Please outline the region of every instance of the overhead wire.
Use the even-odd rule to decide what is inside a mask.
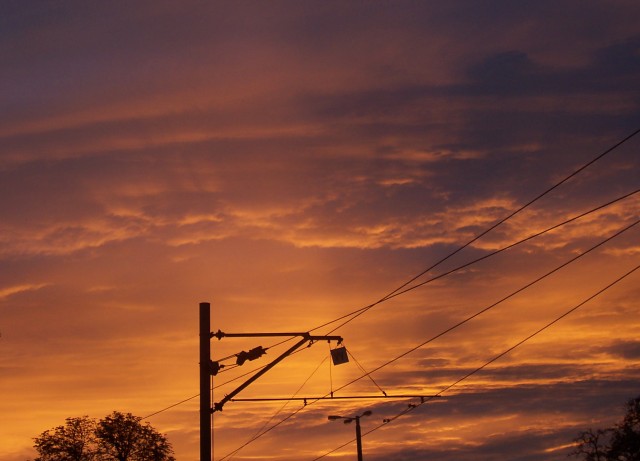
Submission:
[[[476,368],[442,389],[433,396],[422,400],[418,403],[409,405],[406,409],[395,416],[387,419],[381,424],[361,434],[362,437],[378,430],[399,418],[443,394],[482,370],[514,350],[571,314],[595,298],[607,291],[639,269],[640,269],[640,264],[633,268],[581,302],[554,319],[512,346],[487,361],[480,366]],[[355,438],[348,442],[312,460],[317,461],[347,446],[355,441]]]
[[[346,321],[329,331],[327,334],[331,334],[352,321],[374,307],[394,297],[396,293],[400,291],[424,275],[474,243],[492,231],[565,183],[624,144],[640,133],[640,127],[633,132],[611,146],[547,189],[486,229],[444,257],[440,259],[381,298],[370,304],[331,321],[317,326],[309,330],[311,332],[329,325],[343,319],[347,319]],[[271,348],[291,340],[287,339],[274,344]]]
[[[506,246],[493,251],[419,283],[411,286],[406,288],[389,296],[385,301],[396,297],[459,271],[484,260],[538,237],[557,229],[633,196],[639,193],[640,189],[636,189],[580,214],[576,215],[561,222]],[[369,305],[351,312],[329,322],[324,323],[315,327],[308,331],[314,331],[354,315],[364,310],[370,309],[374,305]],[[266,365],[253,369],[221,383],[214,385],[212,389],[217,389],[239,380],[264,368]],[[142,419],[144,419],[154,416],[182,404],[199,397],[200,394],[196,394],[148,415]],[[275,347],[289,340],[284,340],[268,347]],[[301,349],[293,354],[303,351]],[[234,366],[228,369],[238,368]]]
[[[306,405],[299,408],[281,420],[277,423],[271,426],[259,434],[256,434],[251,440],[244,443],[240,446],[228,454],[218,459],[218,461],[222,461],[226,459],[230,454],[234,454],[238,452],[256,440],[260,438],[278,427],[282,424],[290,419],[306,408]]]
[[[539,282],[591,252],[636,226],[640,223],[640,219],[626,226],[593,246],[537,278],[533,281],[518,289],[494,303],[484,308],[432,337],[373,369],[373,370],[358,377],[337,388],[334,392],[339,391],[384,368],[441,337],[493,308]],[[256,440],[285,422],[305,408],[329,396],[329,393],[323,397],[309,401],[305,406],[296,410],[286,417],[275,424],[258,436],[253,439]],[[247,445],[243,445],[242,448]]]
[[[490,310],[541,281],[588,254],[634,227],[640,223],[639,219],[619,230],[610,236],[594,245],[588,249],[580,253],[521,287],[488,306],[458,322],[416,346],[375,368],[368,373],[374,373],[406,356],[465,324]],[[366,376],[361,376],[351,381],[336,390],[338,391],[364,378]]]
[[[219,461],[222,461],[226,459],[231,459],[246,446],[254,441],[259,435],[277,415],[281,413],[292,400],[289,400],[284,403],[277,412],[270,417],[263,425],[245,444],[221,458],[219,458]],[[324,358],[317,366],[307,378],[294,393],[292,396],[292,398],[297,396],[302,389],[315,374],[322,365],[327,361],[327,357]]]
[[[490,232],[566,182],[635,136],[640,133],[640,129],[638,129],[588,162],[560,181],[514,211],[491,226],[457,249],[407,281],[377,301],[357,310],[314,328],[308,331],[314,331],[346,318],[346,320],[336,327],[333,328],[328,334],[334,332],[340,328],[351,322],[377,305],[387,300],[400,295],[424,285],[436,279],[437,278],[433,278],[411,286],[410,285],[421,277],[475,242]],[[301,410],[298,410],[245,444],[243,447],[270,431],[292,417]],[[165,408],[146,417],[149,417],[167,410],[198,396],[196,395]],[[518,244],[547,232],[560,226],[556,225],[543,232],[537,234],[517,243]],[[498,251],[491,253],[491,256],[516,245],[513,244]],[[447,275],[469,265],[469,263],[446,273]],[[608,204],[613,203],[636,193],[635,191]],[[573,219],[566,221],[563,225],[580,217],[584,216],[589,213],[584,213]],[[288,341],[284,340],[269,347],[274,347]],[[474,263],[487,258],[489,255],[477,259]],[[598,207],[590,212],[596,211],[609,204]],[[237,377],[222,384],[220,386],[240,378]],[[364,375],[363,377],[380,369],[380,367]],[[437,276],[438,279],[445,275]],[[250,372],[243,375],[250,374]]]
[[[640,188],[592,209],[572,217],[568,219],[506,246],[490,252],[484,255],[448,270],[414,285],[409,286],[405,284],[403,289],[387,296],[383,301],[387,301],[408,292],[449,275],[503,252],[528,241],[543,235],[609,206],[632,196],[640,192]],[[341,317],[340,320],[346,318],[355,314],[359,315],[370,309],[374,305],[370,305],[354,311]],[[345,325],[346,322],[334,328],[328,334],[334,332],[339,328]],[[335,321],[327,323],[321,326],[327,326]]]
[[[378,389],[385,397],[387,394],[378,384],[373,378],[371,375],[371,373],[366,371],[350,350],[348,350],[348,353],[360,369],[370,380]]]
[[[385,301],[389,300],[450,275],[484,260],[541,236],[550,232],[594,213],[621,201],[640,193],[640,189],[636,189],[589,210],[569,218],[563,221],[508,245],[492,251],[449,270],[441,273],[419,283],[408,287],[389,296]],[[334,320],[315,327],[309,331],[314,331],[365,310],[373,306],[369,305],[346,314]],[[263,368],[259,367],[253,370],[233,379],[221,384],[215,387],[221,387],[229,383]],[[274,347],[288,341],[285,340],[269,347]],[[303,351],[298,349],[294,354]],[[334,329],[327,334],[336,331]]]
[[[434,280],[434,278],[411,287],[403,291],[403,289],[419,278],[451,257],[470,245],[532,204],[613,151],[640,133],[639,128],[601,153],[566,177],[531,200],[475,237],[452,253],[441,259],[377,301],[359,309],[317,326],[309,331],[314,331],[344,319],[348,319],[330,332],[332,332],[350,322],[375,306],[400,294],[405,293]],[[145,418],[151,417],[198,397],[199,393],[166,407],[149,415]],[[638,190],[626,195],[572,219],[565,222],[566,223],[614,203],[638,192]],[[237,380],[254,372],[250,371],[212,388],[220,387]],[[535,236],[541,235],[559,226],[555,226],[543,232],[536,234]],[[269,347],[275,347],[289,340],[284,340]],[[534,235],[517,243],[521,243],[534,237]],[[514,243],[500,251],[513,247]],[[477,262],[490,256],[486,256],[473,262]],[[457,269],[458,271],[467,264]],[[456,271],[452,270],[446,274]]]
[[[375,306],[387,300],[397,292],[401,290],[446,261],[458,253],[471,245],[504,223],[559,187],[563,184],[583,171],[640,133],[640,128],[630,134],[570,174],[518,208],[483,231],[455,250],[433,264],[377,301],[362,309],[351,318],[347,320],[330,331],[331,333],[354,320]]]
[[[170,409],[180,405],[194,399],[199,397],[200,395],[199,393],[192,396],[177,402],[162,409],[154,412],[150,414],[143,417],[142,418],[143,420],[164,412]]]
[[[525,241],[543,234],[583,216],[591,212],[585,213],[563,223],[536,234],[528,238],[478,259],[468,264],[412,286],[406,289],[411,284],[458,253],[471,245],[493,230],[518,214],[571,179],[627,142],[640,133],[639,128],[602,152],[544,191],[486,229],[455,250],[439,260],[378,300],[368,305],[341,316],[333,320],[319,325],[309,330],[311,332],[345,319],[343,323],[331,329],[327,334],[331,334],[376,306],[399,295],[408,292],[469,265],[487,258]],[[638,192],[637,190],[592,210],[593,212],[625,198]],[[278,346],[292,340],[288,338],[273,344],[269,348]],[[228,371],[236,367],[232,367],[223,371]]]

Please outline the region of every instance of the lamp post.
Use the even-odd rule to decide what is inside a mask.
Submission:
[[[355,420],[356,424],[356,433],[357,451],[358,461],[363,461],[362,448],[361,435],[360,418],[364,416],[369,416],[373,413],[371,411],[367,410],[360,415],[351,417],[347,417],[335,415],[328,416],[328,419],[333,421],[334,420],[343,419],[345,424],[348,424]]]

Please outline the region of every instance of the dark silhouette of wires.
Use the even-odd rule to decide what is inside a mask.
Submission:
[[[519,244],[543,234],[579,218],[624,199],[638,192],[637,190],[603,205],[520,241],[465,264],[457,268],[417,284],[409,286],[424,275],[472,244],[528,207],[592,165],[621,146],[640,133],[640,129],[638,129],[613,145],[579,168],[514,211],[491,226],[457,249],[407,281],[378,300],[364,307],[313,328],[308,331],[314,331],[342,320],[346,320],[331,330],[328,334],[337,330],[381,303],[443,277]],[[149,415],[146,418],[156,415],[198,397],[199,393],[188,398],[171,405]],[[223,386],[250,374],[262,368],[260,367],[214,387],[213,389]],[[269,347],[275,347],[289,340],[284,340]]]
[[[640,189],[635,190],[568,219],[529,236],[502,248],[495,250],[475,259],[412,286],[404,285],[402,290],[396,290],[395,293],[388,295],[386,299],[377,302],[351,312],[331,321],[317,326],[309,331],[314,331],[354,315],[370,309],[376,305],[452,274],[505,251],[564,226],[633,196],[639,193]],[[252,374],[265,367],[261,366],[246,372],[224,382],[215,385],[212,389],[218,389]],[[170,405],[146,416],[143,419],[149,418],[192,400],[198,398],[200,394],[195,395]],[[284,340],[270,346],[271,348],[282,344],[290,340]],[[305,349],[301,349],[293,353],[295,354],[303,351]],[[219,372],[221,373],[227,371],[227,367]],[[235,368],[230,366],[229,370]]]
[[[598,155],[544,191],[489,227],[455,250],[434,263],[430,266],[378,300],[366,306],[339,317],[333,320],[317,326],[309,330],[311,332],[345,319],[344,322],[330,330],[327,334],[331,334],[357,318],[376,306],[402,293],[409,291],[404,289],[424,275],[439,266],[495,229],[562,185],[624,144],[640,133],[640,128],[639,128]],[[285,339],[269,347],[274,347],[287,342],[291,339]],[[413,289],[423,285],[418,283]]]
[[[419,349],[483,314],[555,273],[629,230],[640,223],[640,219],[626,226],[593,246],[556,267],[490,305],[473,314],[421,343],[380,365],[369,372],[362,375],[350,381],[336,389],[332,392],[337,392],[386,367],[415,351]],[[235,453],[282,424],[294,416],[305,408],[330,395],[326,394],[323,398],[308,401],[306,405],[293,412],[260,434],[255,436],[251,441],[244,444],[232,452]],[[502,354],[493,359],[477,371],[483,368],[512,350],[513,348]],[[463,378],[466,379],[476,373],[474,372]],[[228,455],[219,459],[219,461],[225,460]],[[446,392],[452,386],[445,388]],[[462,381],[463,379],[456,382],[455,385]]]
[[[355,316],[329,331],[327,334],[334,332],[358,316],[364,313],[376,305],[416,289],[427,284],[459,271],[472,265],[496,255],[521,244],[550,232],[561,227],[634,195],[640,192],[640,188],[636,190],[608,202],[590,210],[570,218],[560,223],[554,225],[511,244],[486,254],[454,268],[411,286],[406,282],[401,289],[397,289],[393,293],[388,295],[381,301],[359,309],[343,316],[339,320],[352,316]],[[335,320],[314,329],[318,329],[336,322]],[[412,280],[414,281],[419,277],[416,277]],[[427,271],[420,275],[424,275]]]
[[[403,284],[403,289],[397,290],[392,294],[387,295],[383,300],[377,302],[343,315],[329,322],[324,323],[308,330],[312,332],[339,321],[352,316],[358,316],[375,306],[389,300],[452,274],[505,251],[571,223],[639,193],[640,188],[611,200],[587,211],[574,216],[504,247],[492,251],[482,256],[411,286],[407,283]],[[263,367],[259,367],[227,382],[219,385],[220,386],[245,376],[261,369]],[[286,339],[268,347],[272,348],[290,341],[290,339]],[[349,322],[345,322],[331,330],[325,334],[330,334]],[[294,352],[297,353],[303,351],[301,350]],[[225,368],[221,373],[227,370]]]
[[[637,220],[583,252],[566,261],[560,265],[540,276],[488,306],[460,321],[436,335],[392,359],[373,369],[368,373],[373,373],[393,363],[411,353],[419,349],[485,313],[502,303],[527,289],[545,279],[565,267],[581,258],[639,224],[640,220]],[[349,382],[336,390],[340,390],[364,378],[364,375]]]
[[[571,314],[595,298],[607,291],[639,269],[639,264],[632,269],[567,311],[507,349],[492,358],[439,391],[433,396],[423,399],[418,403],[408,405],[406,409],[395,416],[387,419],[381,424],[361,434],[363,437],[378,430],[401,417],[413,411],[417,408],[440,396],[445,393],[506,355]],[[355,441],[355,438],[346,443],[335,448],[312,460],[317,461],[347,446]]]
[[[335,331],[359,317],[375,306],[389,299],[409,285],[427,273],[440,265],[458,253],[471,245],[493,230],[518,214],[571,179],[619,147],[640,133],[640,129],[638,129],[603,152],[561,180],[509,214],[455,250],[439,260],[424,270],[377,301],[360,310],[350,318],[330,331],[330,333]]]
[[[242,449],[250,444],[262,436],[264,431],[264,433],[268,432],[272,429],[265,430],[268,425],[277,415],[281,413],[284,409],[292,400],[288,400],[265,422],[261,428],[257,431],[242,445],[226,455],[218,459],[218,461],[222,461],[226,459],[232,459],[234,455],[241,451]],[[311,378],[318,370],[327,359],[326,356],[317,366],[305,381],[300,385],[298,389],[294,392],[293,397],[297,396],[297,395]],[[285,419],[289,419],[292,415]],[[294,413],[297,414],[298,410]]]

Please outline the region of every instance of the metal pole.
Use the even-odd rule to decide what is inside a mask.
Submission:
[[[210,303],[203,302],[199,304],[199,320],[200,354],[199,358],[200,370],[200,461],[212,461],[211,436],[211,398],[210,391],[211,385],[210,362],[210,342],[211,338],[210,317]]]
[[[356,433],[357,451],[358,461],[363,461],[362,448],[361,433],[360,420],[360,416],[356,416],[355,418],[356,422]]]

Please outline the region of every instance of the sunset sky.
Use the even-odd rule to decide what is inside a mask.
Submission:
[[[198,303],[211,302],[213,332],[307,332],[340,335],[352,356],[349,363],[330,368],[328,343],[320,341],[283,361],[240,394],[241,398],[274,398],[398,394],[441,395],[421,406],[419,398],[317,401],[229,402],[215,415],[214,460],[355,460],[354,427],[326,417],[374,412],[362,422],[364,456],[369,461],[565,460],[579,431],[611,425],[622,417],[626,401],[640,394],[640,269],[640,192],[640,88],[640,4],[637,0],[565,1],[168,1],[4,0],[0,8],[0,460],[23,461],[36,457],[32,438],[74,416],[103,417],[115,410],[143,417],[171,441],[178,461],[199,460]],[[229,366],[214,378],[216,402],[243,382],[239,376],[268,363],[291,345],[272,338],[226,338],[210,342],[214,360],[259,346],[270,347],[266,356],[237,368]],[[356,316],[345,317],[401,288],[415,287]],[[575,307],[575,311],[495,361],[490,361]],[[584,213],[588,214],[530,240],[522,240]],[[437,335],[490,306],[487,311],[434,340]]]

